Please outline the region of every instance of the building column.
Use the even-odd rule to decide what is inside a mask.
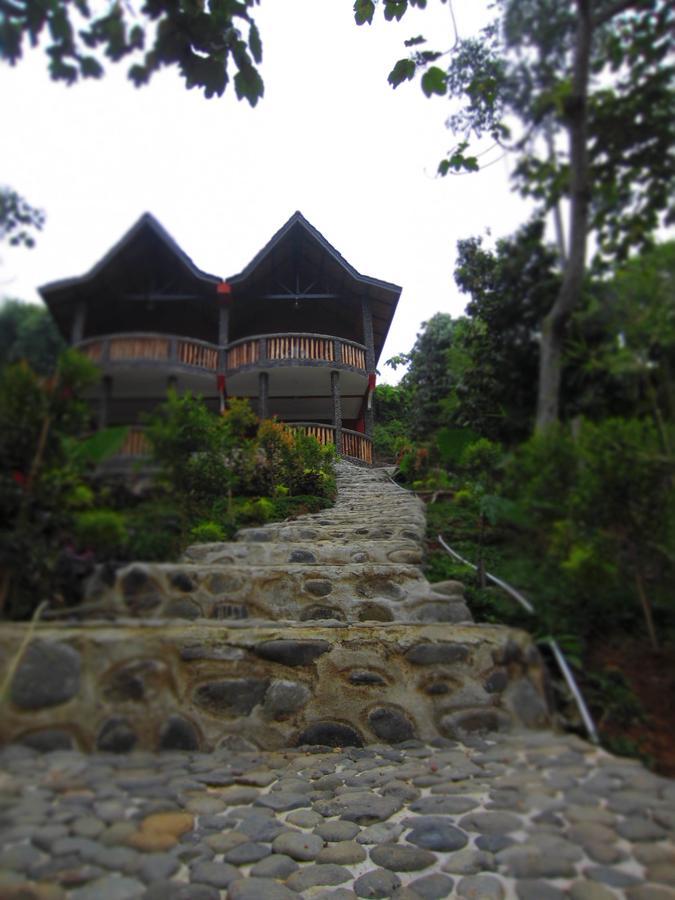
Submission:
[[[101,381],[101,392],[99,400],[98,423],[99,429],[107,428],[109,419],[110,407],[110,403],[112,395],[113,379],[108,375],[104,375]]]
[[[374,336],[373,331],[371,299],[363,295],[361,299],[364,342],[366,349],[366,367],[368,375],[368,388],[366,393],[364,414],[365,436],[372,440],[374,420],[373,407],[373,394],[376,376],[375,365]]]
[[[366,368],[369,374],[375,372],[375,363],[374,340],[371,303],[368,297],[362,295],[361,300],[363,329],[364,343],[366,350]]]
[[[265,419],[269,417],[269,374],[263,371],[259,373],[259,393],[258,414],[261,419]]]
[[[331,372],[331,387],[333,403],[333,423],[335,430],[335,444],[338,454],[342,455],[342,414],[340,384],[340,372],[335,370]]]
[[[176,390],[177,384],[177,376],[174,374],[170,374],[167,379],[167,392],[170,390]]]
[[[85,303],[82,299],[77,305],[71,329],[71,345],[77,345],[83,340],[86,317],[86,307]]]

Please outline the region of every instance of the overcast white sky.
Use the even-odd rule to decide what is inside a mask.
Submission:
[[[37,301],[36,287],[53,280],[83,274],[111,247],[145,210],[152,212],[201,269],[225,277],[238,273],[296,209],[300,210],[360,273],[401,284],[404,292],[379,365],[383,380],[394,381],[401,375],[383,367],[384,360],[411,347],[422,322],[438,311],[460,315],[466,302],[452,280],[456,241],[490,229],[493,237],[511,233],[529,215],[525,204],[509,192],[508,160],[499,160],[478,175],[435,177],[437,162],[456,142],[444,126],[449,109],[446,99],[426,99],[416,82],[392,90],[385,79],[395,60],[407,54],[402,40],[422,32],[440,49],[453,43],[448,6],[432,1],[428,12],[411,11],[400,24],[385,23],[381,16],[372,27],[354,25],[351,0],[265,0],[255,14],[263,38],[265,96],[254,110],[236,100],[233,90],[211,101],[185,89],[176,72],[167,71],[139,91],[126,81],[126,65],[111,66],[103,80],[68,87],[50,82],[43,52],[31,52],[14,68],[0,66],[4,134],[0,148],[0,182],[12,186],[47,213],[47,224],[34,250],[0,248],[0,293]],[[486,0],[457,4],[461,36],[471,34],[485,19]]]

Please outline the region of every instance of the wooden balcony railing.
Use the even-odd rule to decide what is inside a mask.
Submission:
[[[357,459],[368,464],[372,464],[372,440],[361,433],[343,429],[342,434],[342,455]]]
[[[342,456],[348,456],[368,464],[372,464],[372,440],[361,433],[346,429],[342,429],[342,445],[341,452]],[[307,422],[292,422],[287,424],[292,428],[299,429],[312,436],[322,445],[336,444],[335,427],[327,425]]]
[[[150,451],[150,444],[143,431],[142,428],[135,428],[131,427],[128,431],[123,442],[116,455],[119,457],[139,457],[148,455]]]
[[[247,340],[229,348],[227,352],[227,370],[235,370],[248,365],[253,365],[257,364],[260,354],[260,342],[257,340]]]
[[[108,363],[141,363],[175,365],[215,372],[218,364],[218,347],[199,340],[169,335],[149,334],[135,334],[113,335],[86,340],[77,345],[77,349],[87,356],[95,363],[104,366]]]
[[[315,438],[321,445],[335,444],[335,427],[316,423],[294,423],[287,423],[290,428],[301,430],[308,435]]]
[[[262,335],[244,339],[231,344],[227,351],[227,370],[231,372],[246,366],[281,362],[287,360],[303,364],[322,363],[352,367],[366,371],[366,348],[357,343],[326,335],[295,333]]]

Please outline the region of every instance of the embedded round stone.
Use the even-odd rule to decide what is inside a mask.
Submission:
[[[137,735],[127,719],[120,717],[110,717],[103,725],[99,732],[96,742],[97,749],[104,752],[121,753],[125,753],[131,751],[137,742]]]
[[[333,820],[329,821],[323,821],[315,827],[315,833],[328,842],[339,842],[350,841],[359,834],[360,830],[359,826],[354,823],[341,820]]]
[[[508,684],[508,674],[506,670],[502,669],[494,669],[486,679],[483,685],[484,689],[487,693],[500,693],[505,689]]]
[[[228,888],[231,883],[241,877],[239,870],[233,866],[226,863],[222,863],[207,861],[199,861],[192,865],[190,871],[190,880],[195,882],[209,885],[218,889]]]
[[[415,821],[412,831],[407,836],[406,840],[413,844],[426,850],[441,851],[445,852],[460,850],[468,844],[468,837],[463,831],[451,824],[449,819],[445,816],[421,816],[416,820],[406,820],[406,822]]]
[[[392,611],[386,607],[376,603],[370,602],[366,602],[358,605],[358,618],[360,622],[377,621],[389,622],[395,620]]]
[[[272,843],[272,847],[275,853],[280,853],[300,861],[310,861],[316,858],[323,847],[324,843],[322,839],[317,835],[313,834],[306,834],[299,832],[286,832],[277,836]]]
[[[217,715],[236,716],[241,716],[249,714],[255,706],[262,703],[269,684],[269,680],[253,678],[234,678],[204,683],[195,690],[193,697],[195,703],[202,708]]]
[[[370,712],[368,719],[370,726],[377,737],[389,743],[398,743],[415,738],[415,734],[413,726],[409,719],[400,711],[388,707],[377,707]]]
[[[312,595],[318,597],[324,597],[329,595],[332,591],[332,585],[330,581],[326,580],[320,580],[308,580],[304,586],[306,591]]]
[[[606,892],[602,894],[595,894],[592,890],[587,893],[575,893],[573,889],[569,894],[541,880],[531,879],[523,879],[516,882],[516,893],[519,900],[563,900],[570,896],[577,900],[612,900],[616,896],[612,893]],[[586,882],[591,888],[595,886],[590,882]]]
[[[442,717],[440,723],[441,731],[448,736],[461,740],[473,734],[507,730],[511,727],[511,718],[502,711],[490,708],[477,708],[473,709],[460,710]]]
[[[273,878],[283,880],[299,868],[299,864],[286,855],[274,853],[253,865],[250,871],[251,877],[264,878]]]
[[[311,665],[317,658],[331,649],[329,642],[320,640],[315,641],[305,640],[277,639],[262,642],[255,646],[255,653],[262,658],[288,666],[294,667]]]
[[[56,728],[44,728],[46,729],[37,730],[20,736],[17,741],[21,744],[42,753],[50,752],[56,750],[65,750],[74,749],[75,742],[72,734],[64,729]]]
[[[358,670],[350,673],[349,678],[350,683],[358,685],[381,685],[386,683],[383,677],[375,672],[364,670]]]
[[[299,735],[296,742],[297,746],[308,745],[323,745],[331,747],[344,747],[348,746],[363,747],[363,738],[356,729],[340,723],[330,722],[317,722],[304,729]]]
[[[341,865],[327,864],[316,864],[303,867],[289,877],[286,883],[288,887],[298,892],[305,891],[317,886],[332,886],[342,884],[349,880],[353,877],[350,871]]]
[[[454,884],[453,879],[448,876],[437,873],[421,877],[409,883],[408,886],[415,894],[424,900],[442,900],[451,896],[451,892]]]
[[[478,832],[491,835],[498,834],[503,834],[520,830],[523,826],[522,820],[517,816],[510,812],[484,812],[470,813],[462,818],[458,823],[460,827],[468,831]]]
[[[298,900],[298,893],[268,878],[250,877],[244,879],[240,878],[229,885],[227,894],[228,900]]]
[[[338,796],[334,802],[335,814],[339,815],[344,820],[354,822],[360,825],[369,825],[385,821],[401,808],[401,802],[396,798],[389,796],[385,797],[379,796],[371,792],[359,791],[352,793],[345,793]]]
[[[203,612],[200,605],[194,600],[190,598],[181,597],[169,600],[164,610],[164,616],[167,618],[178,618],[192,620],[199,618]]]
[[[195,584],[187,574],[183,572],[176,572],[170,576],[170,583],[179,590],[185,593],[192,592],[195,588]]]
[[[11,700],[19,709],[34,710],[55,706],[66,702],[78,693],[80,685],[81,660],[78,651],[66,644],[33,639],[24,653],[11,685]]]
[[[255,842],[248,842],[239,844],[233,848],[225,852],[223,858],[225,862],[238,866],[245,865],[257,862],[269,856],[271,853],[269,846]]]
[[[463,900],[502,900],[505,895],[504,887],[498,879],[489,875],[464,876],[457,886],[457,896],[463,898]]]
[[[405,654],[407,661],[416,665],[450,664],[465,661],[469,658],[469,648],[465,645],[453,642],[428,642],[418,644],[410,648]]]
[[[437,860],[435,854],[419,847],[395,844],[385,844],[372,848],[370,852],[371,859],[378,865],[389,870],[400,872],[418,871],[434,864]]]
[[[374,898],[377,900],[390,897],[397,888],[401,886],[401,880],[395,873],[384,869],[375,869],[363,875],[354,881],[353,889],[357,896],[361,898]]]
[[[134,900],[145,892],[145,885],[136,879],[114,874],[106,874],[71,892],[70,896],[75,900]]]
[[[341,865],[347,865],[361,862],[366,859],[366,852],[362,845],[356,842],[347,840],[334,842],[322,849],[317,858],[317,863],[329,863]]]
[[[549,723],[549,712],[545,701],[530,680],[524,678],[510,684],[505,694],[503,702],[527,728],[541,728]]]
[[[307,550],[303,549],[295,549],[289,554],[289,563],[295,563],[312,564],[316,563],[316,558],[314,554]]]
[[[159,750],[195,750],[199,749],[200,741],[197,731],[190,721],[178,715],[170,715],[163,725],[160,732]]]
[[[271,684],[265,696],[264,707],[265,712],[273,716],[279,716],[294,712],[306,704],[311,695],[310,690],[302,683],[284,680],[275,680]]]

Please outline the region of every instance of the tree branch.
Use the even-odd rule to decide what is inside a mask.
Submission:
[[[599,27],[605,24],[616,16],[631,9],[635,9],[648,8],[648,4],[643,0],[616,0],[602,12],[592,18],[591,25],[594,30]]]

